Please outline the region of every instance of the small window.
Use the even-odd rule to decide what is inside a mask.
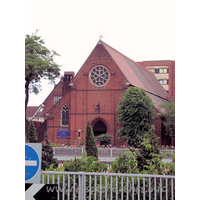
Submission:
[[[57,102],[57,97],[54,97],[54,106]]]
[[[161,68],[160,70],[159,68],[159,73],[163,73],[163,70],[165,70]]]
[[[163,72],[163,73],[167,73],[167,68],[165,68]]]
[[[58,102],[61,98],[63,97],[58,97]]]
[[[163,84],[167,84],[167,80],[165,80],[167,79],[163,80]]]
[[[163,80],[161,79],[159,80],[160,84],[163,84]]]
[[[68,126],[69,124],[69,110],[68,106],[64,105],[66,106],[63,106],[62,111],[61,121],[63,126]]]
[[[155,73],[159,73],[159,69],[155,69]]]

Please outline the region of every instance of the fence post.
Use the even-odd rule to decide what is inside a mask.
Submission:
[[[80,172],[79,175],[79,200],[83,200],[83,172]]]
[[[114,148],[110,148],[111,150],[111,161],[112,161],[113,149]]]
[[[82,152],[81,155],[83,153],[84,149],[85,148],[82,148]]]
[[[55,148],[57,147],[53,147],[53,154],[55,157]]]

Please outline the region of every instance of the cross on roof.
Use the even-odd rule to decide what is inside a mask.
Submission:
[[[102,34],[98,37],[100,37],[100,41],[102,37],[103,38]]]

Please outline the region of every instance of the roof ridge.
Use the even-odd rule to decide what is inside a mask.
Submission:
[[[114,50],[120,54],[125,57],[139,66],[151,73],[154,74],[154,73],[150,71],[146,68],[133,60],[122,53],[112,47],[106,43],[101,40],[101,42]]]

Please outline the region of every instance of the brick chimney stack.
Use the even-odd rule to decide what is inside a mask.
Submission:
[[[62,80],[63,84],[63,88],[62,89],[63,95],[70,89],[70,85],[69,85],[72,81],[74,77],[74,72],[71,72],[67,71],[65,72],[64,73],[64,77],[62,78],[63,82]]]

